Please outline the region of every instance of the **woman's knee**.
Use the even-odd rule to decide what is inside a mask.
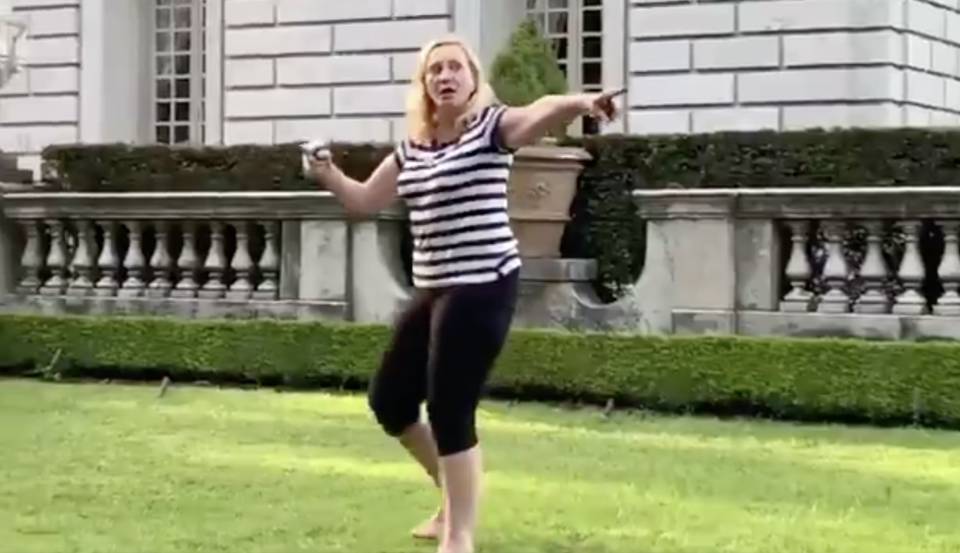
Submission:
[[[454,398],[443,398],[427,402],[427,416],[437,446],[438,454],[442,456],[453,455],[472,448],[479,442],[476,427],[476,403],[450,401]]]
[[[397,437],[420,419],[420,407],[426,396],[425,372],[428,358],[430,319],[430,305],[422,298],[418,298],[399,315],[390,344],[382,357],[380,367],[371,379],[367,395],[369,407],[378,422],[387,434]]]
[[[376,421],[387,434],[393,437],[399,437],[408,428],[419,421],[420,413],[420,402],[413,398],[403,390],[391,390],[374,380],[369,387],[367,395],[368,405]]]
[[[391,347],[384,353],[380,366],[370,381],[367,393],[368,405],[378,423],[389,436],[398,437],[409,427],[419,421],[421,404],[425,398],[426,393],[423,381],[424,363],[409,351],[404,352],[401,348]]]

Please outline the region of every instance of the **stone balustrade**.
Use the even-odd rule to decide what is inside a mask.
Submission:
[[[679,190],[638,191],[635,196],[654,239],[665,241],[662,250],[669,253],[669,263],[648,257],[645,273],[655,264],[670,268],[672,331],[713,332],[769,335],[852,336],[881,339],[960,338],[960,253],[957,248],[960,223],[960,188],[897,188],[751,189]]]
[[[186,316],[315,316],[352,319],[351,309],[366,309],[359,316],[373,321],[387,318],[404,295],[403,286],[389,287],[395,280],[377,272],[393,270],[380,262],[378,226],[400,229],[400,213],[384,212],[376,220],[350,219],[330,193],[138,193],[114,194],[17,192],[2,197],[5,279],[0,280],[0,291],[6,291],[3,302],[6,309],[40,309],[46,311],[164,314]],[[352,302],[352,285],[369,280],[379,281],[374,300],[385,308]]]
[[[4,194],[0,200],[3,218],[0,235],[0,303],[4,310],[26,310],[54,313],[148,314],[193,317],[315,317],[365,322],[387,322],[411,293],[402,255],[404,215],[396,208],[368,218],[351,216],[329,192],[148,193],[54,193],[21,190]],[[523,272],[528,302],[524,320],[533,325],[550,324],[552,307],[543,301],[554,301],[565,284],[589,282],[593,277],[593,263],[583,260],[529,260]]]
[[[517,325],[584,330],[610,330],[655,333],[733,333],[758,335],[855,336],[879,338],[960,338],[960,202],[960,189],[919,188],[653,190],[634,193],[642,217],[646,220],[647,244],[644,271],[621,299],[605,305],[593,292],[594,263],[577,259],[526,259]],[[323,318],[363,322],[387,322],[410,295],[403,244],[404,214],[391,209],[372,217],[353,217],[327,192],[153,193],[98,194],[15,191],[0,196],[0,308],[9,312],[144,314],[189,317],[248,317]]]

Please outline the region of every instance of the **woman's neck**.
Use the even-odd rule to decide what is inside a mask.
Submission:
[[[458,137],[459,133],[455,120],[449,120],[445,121],[437,121],[432,131],[434,143],[442,144],[449,143],[455,141]]]

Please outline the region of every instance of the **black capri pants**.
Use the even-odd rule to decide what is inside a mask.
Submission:
[[[440,456],[448,456],[470,449],[478,443],[476,431],[476,410],[488,376],[506,340],[516,307],[520,270],[515,270],[493,282],[462,285],[437,289],[420,289],[398,318],[391,342],[383,356],[381,365],[371,382],[368,394],[369,405],[377,421],[389,435],[396,437],[420,420],[420,405],[426,400],[428,418]]]

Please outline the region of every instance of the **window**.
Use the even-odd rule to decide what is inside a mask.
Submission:
[[[152,63],[152,137],[155,142],[167,144],[203,143],[204,135],[206,58],[205,45],[205,16],[206,0],[154,0]]]
[[[570,89],[588,91],[602,91],[602,0],[526,0],[526,16],[534,19],[547,39],[552,45],[559,63],[566,75]],[[575,134],[597,134],[599,127],[597,122],[591,118],[584,117],[571,131]]]

